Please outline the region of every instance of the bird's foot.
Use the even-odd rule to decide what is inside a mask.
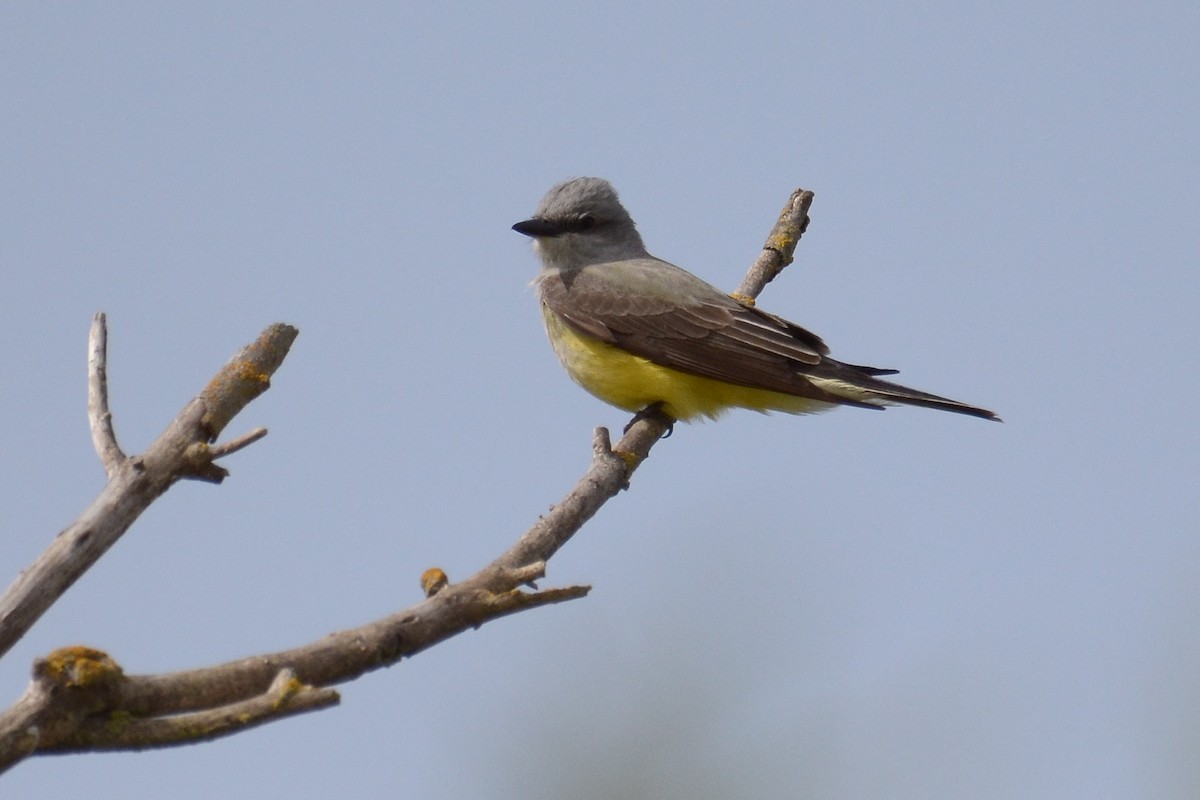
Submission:
[[[667,429],[661,438],[666,439],[672,435],[676,420],[668,414],[663,411],[662,402],[656,402],[638,411],[622,431],[626,433],[638,422],[644,419],[656,421],[664,425]]]

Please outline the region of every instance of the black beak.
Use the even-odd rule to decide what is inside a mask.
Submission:
[[[559,226],[551,222],[541,219],[534,218],[519,222],[513,225],[512,229],[517,232],[535,238],[552,238],[560,235],[564,232]]]

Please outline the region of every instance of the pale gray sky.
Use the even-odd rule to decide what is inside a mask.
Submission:
[[[551,566],[547,584],[593,583],[588,599],[503,620],[344,688],[342,706],[212,744],[145,754],[32,759],[0,779],[4,797],[59,797],[120,785],[123,798],[293,797],[550,798],[1191,798],[1200,794],[1200,641],[1197,394],[1199,13],[1194,3],[922,4],[762,4],[745,7],[559,3],[496,4],[4,4],[0,11],[0,298],[3,524],[0,582],[10,581],[99,490],[103,476],[85,425],[85,342],[92,313],[109,313],[111,395],[121,444],[140,451],[229,356],[274,320],[302,330],[271,391],[238,418],[233,433],[265,424],[271,436],[227,462],[234,475],[221,487],[184,483],[167,494],[0,665],[6,704],[23,690],[33,658],[64,644],[93,644],[136,673],[193,667],[307,641],[417,602],[419,572],[435,563],[460,578],[489,561],[571,485],[589,460],[591,428],[628,420],[573,386],[552,357],[528,283],[538,267],[525,238],[509,230],[555,181],[578,174],[613,180],[652,252],[732,290],[793,187],[814,189],[813,222],[793,266],[763,294],[760,305],[819,332],[843,360],[901,368],[901,382],[997,410],[1005,426],[917,409],[837,412],[809,419],[737,413],[715,424],[683,426]]]

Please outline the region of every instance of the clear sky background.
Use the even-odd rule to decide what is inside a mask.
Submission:
[[[1193,798],[1200,795],[1200,464],[1196,417],[1200,258],[1196,3],[837,4],[357,3],[62,4],[9,2],[0,7],[0,354],[1,582],[6,584],[97,494],[104,478],[86,427],[85,348],[92,313],[108,312],[115,429],[127,452],[141,451],[235,351],[276,320],[302,331],[271,390],[233,423],[230,435],[264,424],[271,435],[229,461],[225,485],[179,484],[0,663],[5,705],[23,690],[33,658],[75,642],[106,649],[132,674],[190,668],[302,643],[418,602],[420,571],[435,564],[462,578],[492,559],[571,486],[588,463],[593,426],[621,427],[629,418],[574,387],[553,359],[528,282],[539,268],[526,239],[510,230],[557,180],[587,174],[613,180],[652,252],[732,290],[794,187],[816,191],[811,226],[792,267],[763,294],[761,305],[813,329],[847,361],[902,368],[902,382],[997,410],[1005,425],[917,409],[851,410],[804,418],[735,413],[715,424],[680,426],[618,496],[550,563],[547,584],[592,583],[589,598],[499,621],[344,687],[342,706],[213,743],[152,753],[33,758],[0,779],[3,797],[72,797],[118,787],[121,797],[683,798]]]

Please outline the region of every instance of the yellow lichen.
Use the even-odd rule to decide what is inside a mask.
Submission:
[[[273,704],[276,709],[281,708],[305,686],[293,673],[282,685],[275,687],[278,693]]]
[[[740,304],[750,307],[754,307],[756,303],[755,299],[749,296],[738,293],[731,293],[730,297]]]
[[[431,597],[448,585],[449,581],[448,577],[444,571],[437,567],[433,567],[424,571],[421,576],[420,580],[422,588],[427,597]]]
[[[270,379],[269,375],[255,368],[255,365],[249,361],[242,361],[237,364],[237,375],[240,380],[254,382],[269,385]]]
[[[639,456],[634,453],[626,451],[614,449],[612,452],[620,458],[626,465],[627,470],[630,474],[638,467],[641,462]]]
[[[39,677],[50,680],[61,686],[73,688],[93,687],[99,684],[114,682],[123,678],[123,670],[110,656],[102,651],[83,646],[68,646],[54,651],[35,664],[35,674]]]

